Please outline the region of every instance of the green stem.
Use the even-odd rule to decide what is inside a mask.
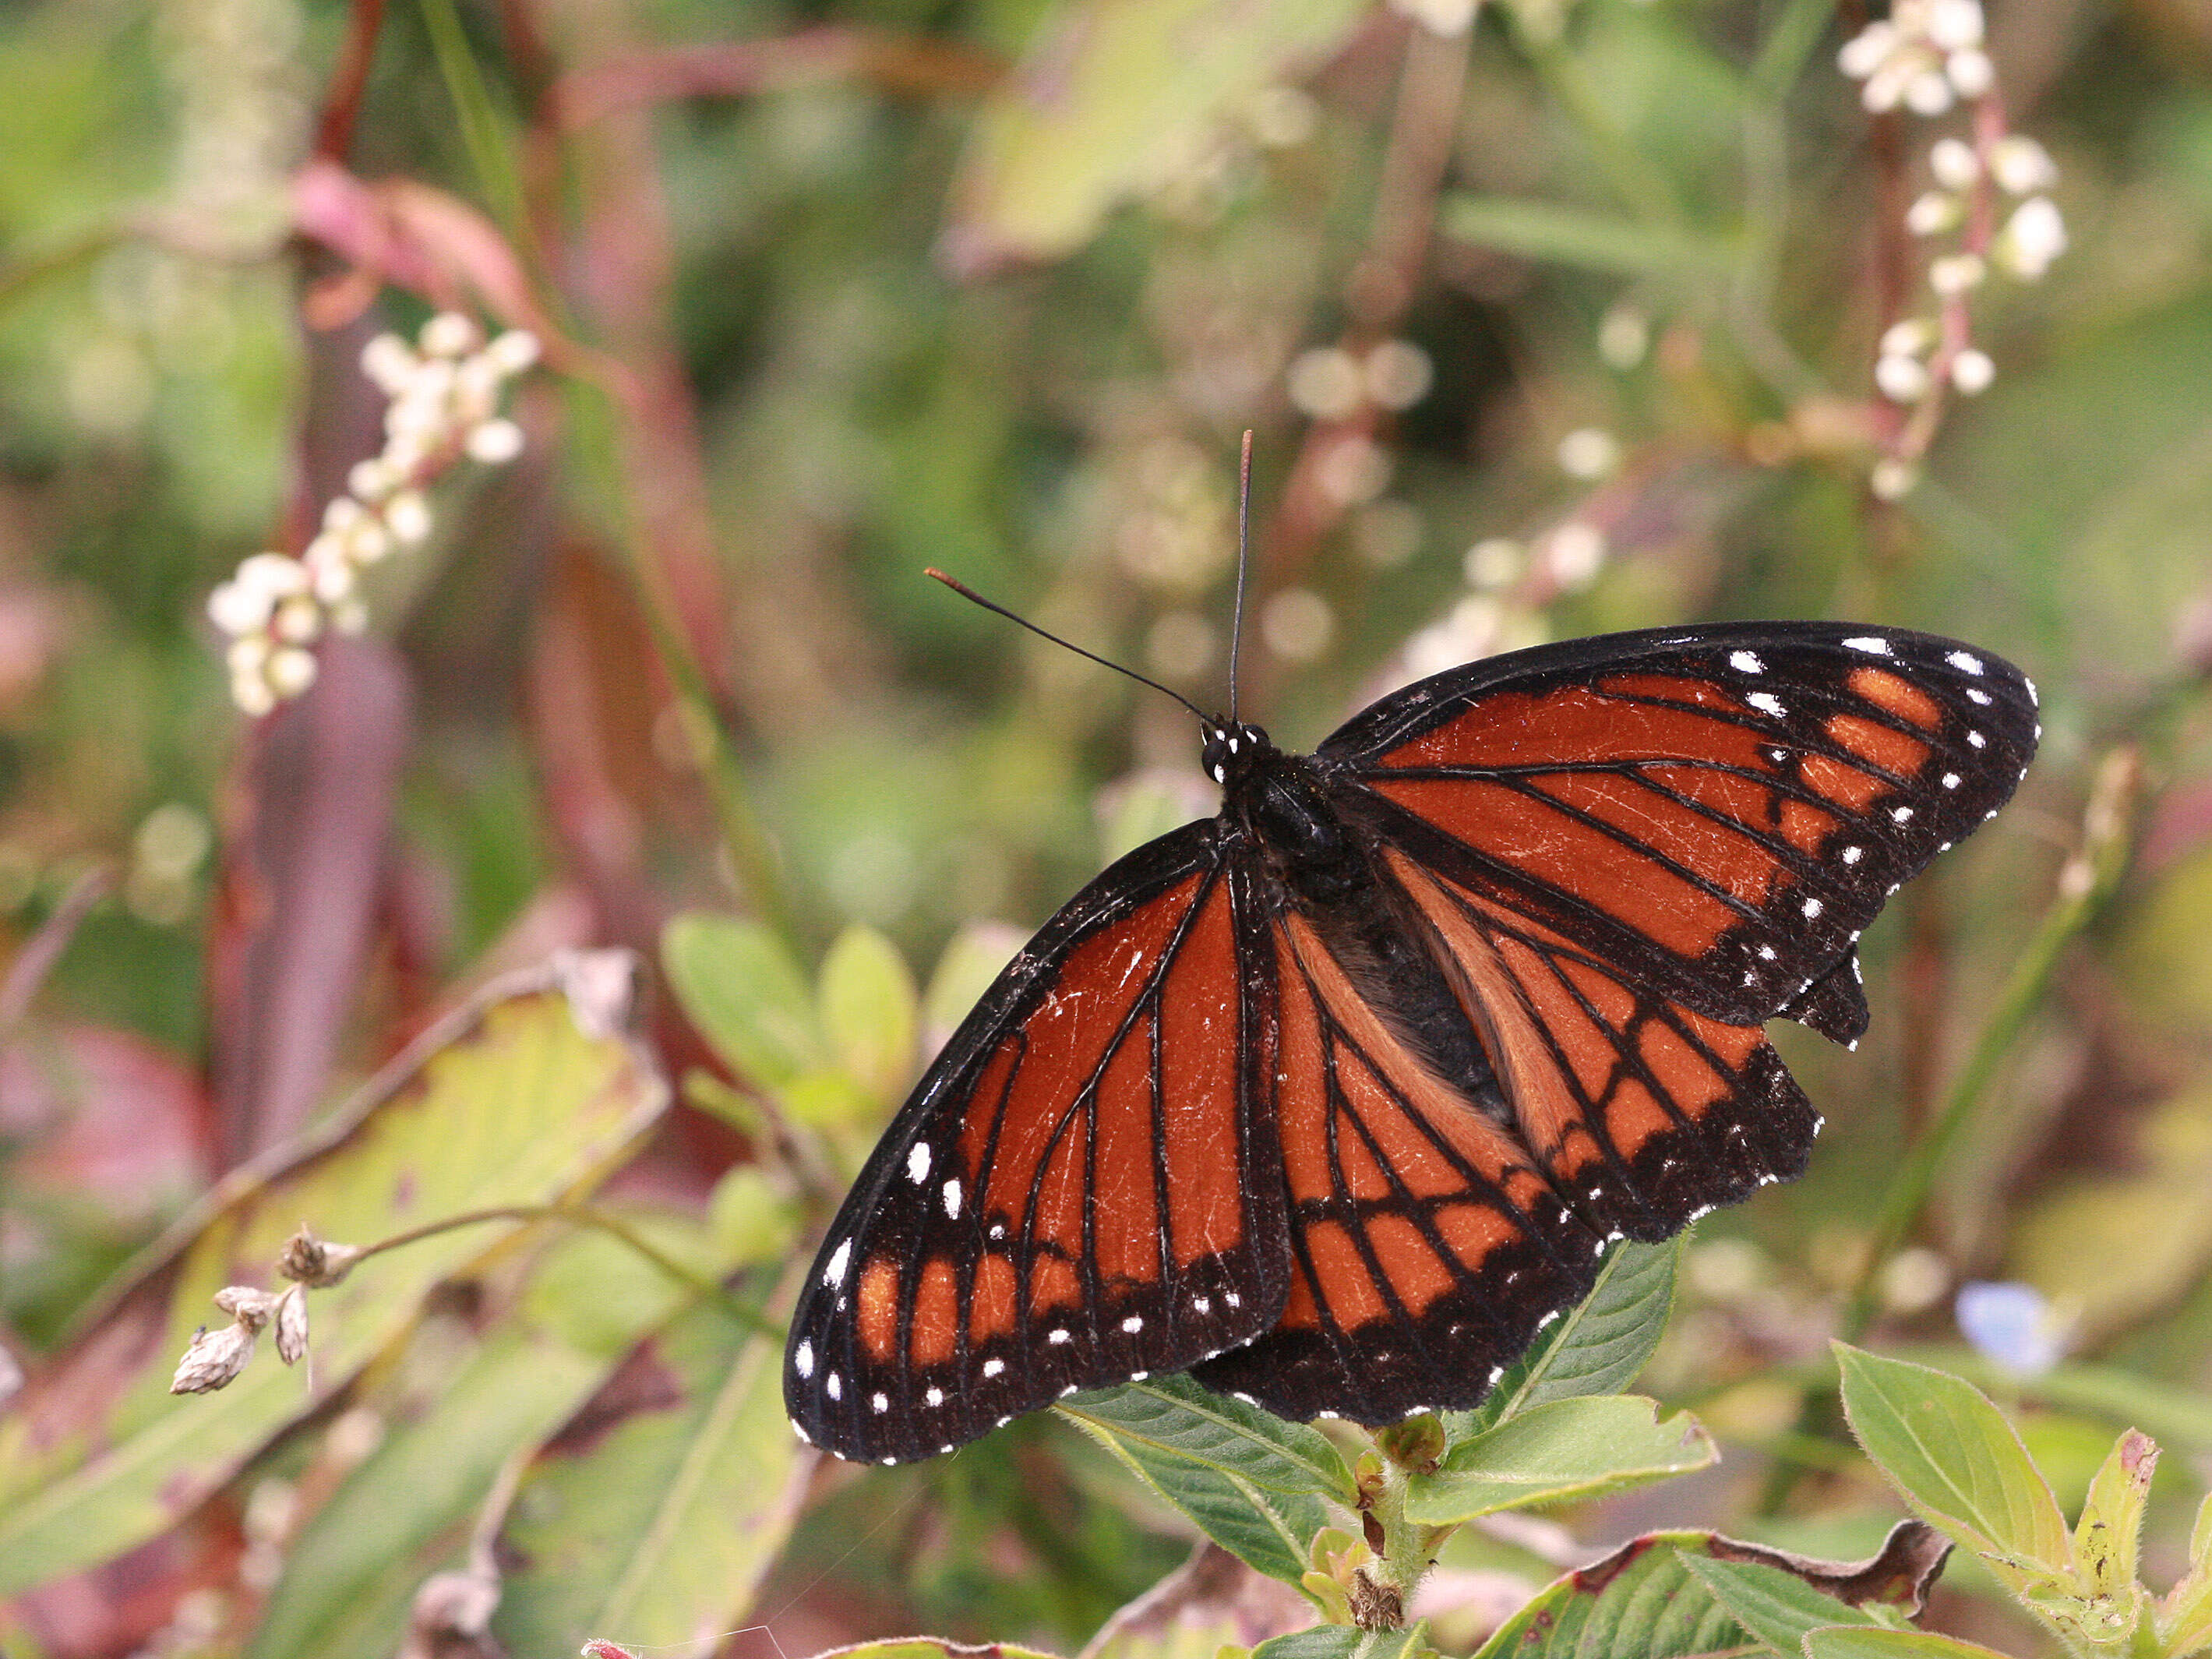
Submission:
[[[461,1212],[417,1226],[362,1248],[356,1265],[369,1257],[460,1228],[499,1220],[532,1222],[557,1219],[609,1234],[700,1297],[719,1302],[726,1312],[756,1333],[781,1341],[787,1332],[756,1305],[739,1301],[719,1281],[674,1259],[620,1216],[590,1205],[557,1203],[546,1205],[501,1206]]]
[[[1557,40],[1539,39],[1519,24],[1517,13],[1509,6],[1503,15],[1513,19],[1516,42],[1558,103],[1575,124],[1613,191],[1637,216],[1649,225],[1674,227],[1681,223],[1681,210],[1670,180],[1638,150],[1616,122],[1611,110],[1579,63]]]
[[[2106,760],[2092,803],[2084,848],[2061,873],[2060,893],[2019,959],[1968,1060],[1955,1079],[1938,1116],[1922,1136],[1889,1184],[1853,1291],[1838,1322],[1838,1335],[1848,1343],[1860,1341],[1878,1308],[1880,1274],[1921,1217],[1940,1170],[1976,1115],[1999,1066],[2033,1012],[2040,1006],[2066,945],[2086,927],[2117,884],[2128,860],[2127,798],[2133,789],[2134,752],[2123,750]]]
[[[454,0],[422,0],[422,10],[442,78],[454,106],[463,142],[474,170],[519,249],[528,246],[526,201],[519,173],[502,131],[499,114],[470,47]]]

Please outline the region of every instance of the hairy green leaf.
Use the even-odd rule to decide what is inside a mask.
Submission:
[[[833,1062],[879,1101],[891,1101],[905,1091],[914,1070],[919,995],[905,959],[883,934],[872,928],[854,923],[838,937],[823,959],[818,991],[820,1024]]]
[[[1264,1641],[1253,1650],[1253,1659],[1416,1659],[1429,1648],[1426,1624],[1418,1621],[1407,1628],[1389,1632],[1372,1632],[1336,1624],[1320,1625]]]
[[[1618,1393],[1629,1387],[1657,1346],[1671,1310],[1680,1248],[1680,1239],[1653,1244],[1620,1242],[1608,1251],[1589,1294],[1552,1325],[1519,1360],[1509,1366],[1481,1404],[1470,1412],[1443,1414],[1447,1434],[1453,1443],[1462,1442],[1522,1411],[1564,1398]]]
[[[678,916],[662,932],[662,963],[684,1012],[717,1054],[744,1079],[756,1085],[777,1089],[823,1066],[825,1056],[816,1000],[799,965],[775,932],[756,921],[696,911]]]
[[[1796,1653],[1807,1631],[1840,1624],[1881,1625],[1874,1616],[1825,1593],[1789,1571],[1761,1562],[1730,1560],[1686,1552],[1682,1558],[1684,1566],[1743,1626],[1783,1656]]]
[[[1411,1520],[1427,1524],[1453,1524],[1504,1510],[1583,1498],[1649,1483],[1710,1466],[1719,1455],[1709,1437],[1692,1418],[1680,1413],[1661,1422],[1656,1401],[1633,1396],[1607,1395],[1557,1400],[1522,1413],[1454,1448],[1446,1467],[1433,1474],[1416,1474],[1409,1481],[1406,1510]]]
[[[1170,1376],[1077,1395],[1058,1403],[1054,1409],[1087,1431],[1220,1545],[1262,1574],[1297,1584],[1307,1569],[1310,1541],[1328,1518],[1323,1498],[1349,1504],[1353,1495],[1351,1477],[1334,1447],[1319,1433],[1212,1392],[1182,1376]]]

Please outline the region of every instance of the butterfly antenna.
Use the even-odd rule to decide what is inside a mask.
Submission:
[[[1064,639],[984,597],[939,569],[929,567],[924,573],[982,608],[1011,620],[1028,630],[1085,659],[1109,668],[1145,685],[1167,695],[1205,722],[1208,718],[1193,702],[1165,685]]]
[[[1230,722],[1232,726],[1237,723],[1239,653],[1249,550],[1249,526],[1253,431],[1248,428],[1242,436],[1238,517],[1238,547],[1230,666]]]

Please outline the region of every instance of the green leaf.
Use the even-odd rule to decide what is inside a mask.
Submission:
[[[638,1053],[608,1026],[618,1018],[604,970],[628,963],[618,953],[593,953],[503,982],[394,1062],[301,1152],[234,1173],[125,1284],[0,1424],[0,1597],[110,1557],[165,1529],[225,1482],[279,1430],[327,1399],[409,1325],[423,1294],[510,1239],[519,1224],[506,1221],[438,1234],[361,1264],[340,1285],[311,1293],[314,1363],[288,1370],[264,1350],[226,1390],[205,1396],[172,1397],[169,1377],[194,1328],[219,1316],[210,1300],[226,1284],[269,1284],[282,1245],[304,1219],[324,1238],[361,1244],[470,1210],[556,1202],[586,1191],[626,1156],[662,1109],[666,1091]]]
[[[526,1308],[495,1322],[484,1341],[453,1376],[438,1384],[421,1414],[390,1424],[378,1449],[351,1474],[286,1550],[284,1570],[254,1630],[249,1659],[385,1659],[399,1646],[415,1592],[451,1550],[460,1527],[482,1502],[507,1458],[539,1443],[570,1416],[606,1375],[609,1358],[595,1346],[579,1348],[556,1328],[530,1317]],[[627,1314],[631,1340],[667,1313],[669,1297],[631,1297],[620,1310],[602,1310],[600,1319]],[[554,1245],[552,1255],[627,1249],[602,1234],[574,1236]]]
[[[1442,203],[1438,224],[1443,234],[1459,240],[1528,258],[1624,275],[1717,272],[1728,263],[1724,249],[1697,243],[1676,233],[1584,210],[1518,198],[1454,194]]]
[[[826,1060],[815,1001],[798,964],[776,933],[757,921],[696,912],[676,916],[663,931],[661,953],[666,975],[687,1017],[725,1062],[752,1085],[780,1089],[805,1073],[822,1070]]]
[[[1334,1447],[1319,1433],[1210,1391],[1179,1375],[1070,1397],[1054,1408],[1089,1433],[1217,1542],[1260,1572],[1296,1585],[1307,1570],[1310,1540],[1328,1521],[1323,1498],[1349,1505],[1354,1497],[1351,1477]]]
[[[1524,1410],[1560,1399],[1620,1393],[1632,1383],[1662,1338],[1671,1310],[1680,1249],[1680,1239],[1656,1244],[1619,1243],[1608,1251],[1589,1295],[1544,1332],[1522,1358],[1509,1367],[1481,1403],[1471,1412],[1447,1413],[1443,1417],[1450,1442],[1460,1443]]]
[[[2163,1650],[2176,1659],[2212,1645],[2212,1495],[2208,1495],[2199,1508],[2190,1545],[2190,1568],[2157,1608],[2157,1628]]]
[[[1693,1532],[1650,1534],[1632,1540],[1612,1555],[1556,1581],[1501,1625],[1478,1651],[1474,1659],[1725,1659],[1760,1651],[1762,1645],[1686,1566],[1686,1556],[1707,1551],[1711,1535]]]
[[[1410,1477],[1406,1514],[1418,1523],[1448,1526],[1504,1510],[1590,1498],[1710,1467],[1719,1455],[1706,1431],[1685,1413],[1659,1421],[1657,1403],[1645,1398],[1613,1395],[1558,1400],[1525,1412],[1454,1448],[1439,1472]]]
[[[2158,1461],[2158,1447],[2139,1431],[2130,1429],[2122,1434],[2093,1480],[2073,1537],[2076,1559],[2086,1578],[2084,1588],[2100,1596],[2118,1596],[2133,1589],[2137,1581],[2141,1526],[2149,1487]]]
[[[1863,1447],[1914,1510],[1982,1558],[2006,1585],[2022,1594],[2038,1586],[2071,1589],[2075,1571],[2071,1539],[2053,1494],[2010,1425],[1984,1395],[1957,1376],[1837,1343],[1844,1410]]]
[[[1928,1632],[1836,1626],[1808,1632],[1803,1639],[1802,1650],[1808,1659],[2005,1659],[1999,1652],[1977,1644]]]
[[[1024,936],[1018,930],[1001,923],[981,922],[964,925],[947,945],[933,972],[922,1001],[922,1019],[926,1030],[938,1041],[955,1030],[1021,947]]]
[[[1253,1659],[1416,1659],[1430,1648],[1426,1622],[1418,1621],[1407,1628],[1389,1632],[1371,1632],[1342,1625],[1323,1624],[1272,1638],[1253,1649]]]
[[[1363,0],[1062,0],[1041,23],[1020,65],[993,88],[979,112],[955,188],[947,243],[956,264],[970,271],[1012,258],[1047,259],[1069,253],[1088,240],[1118,200],[1164,183],[1203,151],[1214,125],[1271,83],[1324,60],[1368,10]]]
[[[1782,1655],[1799,1652],[1807,1632],[1840,1624],[1880,1625],[1875,1617],[1819,1590],[1802,1578],[1781,1568],[1759,1562],[1729,1560],[1686,1553],[1682,1564],[1741,1626]]]
[[[510,1653],[570,1652],[580,1632],[611,1631],[635,1647],[695,1644],[700,1632],[742,1625],[761,1581],[775,1561],[794,1522],[814,1456],[804,1453],[783,1414],[780,1351],[713,1301],[693,1305],[631,1356],[607,1390],[633,1413],[540,1459],[518,1493],[501,1536],[503,1549],[525,1565],[509,1578],[493,1629]]]
[[[798,1232],[799,1218],[793,1200],[768,1172],[755,1164],[733,1166],[717,1182],[708,1205],[708,1230],[722,1265],[730,1271],[773,1261],[789,1249]]]
[[[879,1102],[895,1101],[911,1082],[915,1065],[918,999],[912,975],[903,957],[879,931],[856,923],[839,936],[823,960],[818,993],[820,1024],[832,1060]]]

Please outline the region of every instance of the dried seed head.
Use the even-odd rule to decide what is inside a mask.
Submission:
[[[208,1393],[224,1388],[241,1372],[252,1358],[256,1343],[256,1328],[237,1323],[213,1331],[204,1328],[193,1337],[174,1374],[170,1390],[173,1394]]]
[[[219,1291],[213,1298],[216,1304],[250,1331],[257,1333],[267,1324],[274,1311],[276,1298],[266,1291],[251,1286],[232,1285]]]
[[[363,1253],[360,1247],[320,1240],[303,1225],[285,1245],[277,1266],[283,1277],[313,1288],[328,1288],[341,1283]]]
[[[275,1314],[275,1344],[280,1358],[288,1366],[295,1364],[308,1352],[308,1320],[304,1287],[295,1283],[277,1298]]]

